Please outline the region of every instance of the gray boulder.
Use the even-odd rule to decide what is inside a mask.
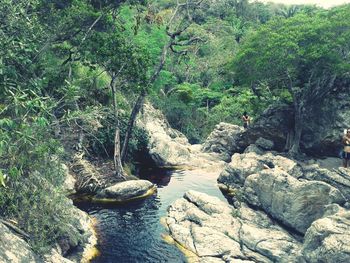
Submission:
[[[342,147],[341,139],[343,135],[343,130],[350,127],[350,100],[349,87],[344,87],[344,92],[339,92],[331,94],[325,98],[322,102],[313,106],[306,116],[304,122],[308,125],[305,125],[302,135],[302,141],[301,146],[303,147],[304,151],[310,154],[329,156],[338,156],[339,152]]]
[[[27,263],[42,262],[35,254],[31,249],[28,243],[21,238],[15,234],[7,227],[4,224],[0,223],[0,230],[1,234],[0,239],[0,262],[12,262]]]
[[[154,184],[146,180],[131,180],[129,181],[121,182],[106,188],[100,191],[94,196],[92,198],[92,202],[123,202],[148,196],[152,194],[157,190]]]
[[[239,210],[235,210],[231,206],[215,197],[202,193],[191,190],[184,194],[184,198],[176,200],[168,209],[168,215],[165,220],[167,226],[171,236],[180,244],[194,253],[199,256],[198,262],[298,262],[300,252],[301,244],[281,228],[277,225],[262,212],[257,212],[243,205]]]
[[[249,145],[253,144],[261,137],[268,140],[272,141],[274,145],[273,150],[283,151],[285,145],[287,136],[289,132],[293,126],[294,119],[293,113],[293,109],[291,106],[282,104],[284,105],[271,106],[267,109],[254,121],[250,127],[240,134],[235,138],[235,143],[233,146],[233,152],[243,152]]]
[[[344,204],[345,200],[342,194],[335,188],[323,182],[317,181],[300,181],[290,175],[284,171],[278,168],[267,169],[251,175],[246,178],[244,185],[244,196],[246,201],[251,204],[259,207],[275,218],[281,221],[286,225],[301,233],[305,233],[310,226],[312,222],[322,217],[324,214],[326,206],[333,203]]]
[[[265,139],[261,137],[256,140],[255,145],[256,145],[264,150],[272,150],[274,148],[274,144],[273,141]]]
[[[300,146],[303,151],[309,154],[319,156],[337,156],[342,147],[341,138],[343,135],[343,130],[350,126],[350,100],[349,87],[344,87],[344,92],[340,92],[332,94],[319,103],[311,106],[305,117]],[[274,143],[274,150],[281,151],[284,149],[288,133],[293,129],[294,117],[293,106],[282,104],[271,106],[263,112],[249,128],[236,137],[233,152],[243,152],[245,148],[256,141],[260,137],[270,140]]]
[[[218,182],[226,185],[232,188],[238,187],[243,185],[247,177],[252,174],[256,173],[262,170],[270,168],[279,167],[284,171],[297,178],[301,177],[302,173],[301,166],[294,161],[285,157],[268,152],[262,155],[258,154],[255,152],[250,152],[246,153],[240,154],[237,153],[233,155],[231,161],[227,167],[223,171],[218,178]]]
[[[321,168],[316,164],[311,165],[307,165],[303,167],[303,178],[309,180],[313,180],[322,181],[327,183],[333,186],[339,190],[349,202],[350,198],[350,171],[347,169],[342,167],[330,170],[329,169]]]
[[[203,144],[202,150],[205,152],[215,152],[220,154],[221,158],[225,161],[229,161],[231,156],[234,152],[235,144],[235,140],[236,136],[242,132],[243,128],[237,125],[221,122],[215,126],[215,128],[208,137]]]
[[[149,139],[148,148],[149,154],[156,166],[176,166],[185,164],[190,156],[190,145],[187,139],[183,134],[176,130],[171,128],[161,111],[156,109],[149,103],[145,103],[143,107],[143,114],[138,118],[137,123],[138,126],[143,128],[148,135]]]
[[[342,210],[333,215],[327,216],[315,221],[307,231],[305,235],[305,239],[302,250],[302,253],[306,260],[311,263],[325,262],[330,263],[350,262],[350,211]]]

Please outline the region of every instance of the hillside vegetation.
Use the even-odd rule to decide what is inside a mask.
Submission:
[[[350,4],[326,10],[311,6],[287,6],[274,4],[250,3],[246,0],[163,1],[57,0],[0,0],[0,217],[18,220],[18,226],[30,234],[32,246],[39,252],[46,252],[67,230],[63,225],[71,223],[71,216],[65,211],[66,199],[61,187],[64,177],[63,163],[70,163],[73,153],[82,152],[89,158],[113,159],[116,176],[125,177],[124,165],[139,161],[146,148],[147,138],[141,129],[134,124],[146,98],[165,114],[171,126],[183,132],[193,144],[202,142],[217,123],[224,121],[239,124],[245,110],[255,119],[271,104],[284,102],[293,104],[295,109],[295,136],[290,145],[290,151],[298,152],[303,117],[311,103],[317,103],[328,94],[347,85],[350,77]]]

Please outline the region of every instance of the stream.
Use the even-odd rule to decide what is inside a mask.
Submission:
[[[121,205],[114,206],[88,205],[79,204],[78,207],[87,212],[98,220],[97,230],[99,243],[98,248],[102,254],[91,262],[96,263],[104,263],[153,262],[169,262],[173,263],[182,262],[186,262],[184,255],[173,245],[167,244],[162,238],[162,234],[166,233],[165,227],[160,222],[160,218],[166,216],[167,207],[177,199],[181,198],[186,191],[191,190],[195,190],[219,197],[222,200],[226,200],[216,184],[217,173],[204,173],[196,171],[149,170],[140,174],[141,179],[146,179],[151,181],[156,184],[158,188],[158,192],[154,195],[144,200],[131,202]]]

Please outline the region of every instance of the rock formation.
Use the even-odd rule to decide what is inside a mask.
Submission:
[[[243,129],[242,127],[235,125],[222,122],[215,126],[215,129],[211,133],[203,144],[202,149],[205,152],[212,152],[219,153],[222,160],[229,161],[233,152],[234,152],[235,148],[234,148],[236,144],[235,139],[238,134],[242,133]]]
[[[345,208],[349,206],[349,188],[350,172],[346,169],[341,168],[330,170],[321,167],[317,164],[302,163],[290,159],[275,152],[267,152],[262,148],[272,144],[261,142],[251,146],[242,154],[237,153],[233,155],[231,161],[222,172],[218,179],[221,188],[229,194],[227,198],[232,199],[233,206],[205,194],[193,191],[187,192],[182,199],[177,200],[169,207],[166,222],[170,235],[180,244],[195,254],[199,262],[349,262],[350,211]]]
[[[191,169],[198,169],[221,170],[224,164],[221,160],[221,154],[216,152],[212,153],[205,153],[201,151],[202,147],[201,145],[191,145],[183,134],[176,130],[171,128],[166,120],[164,115],[147,102],[144,106],[144,110],[142,116],[138,119],[137,124],[138,126],[143,128],[148,135],[149,139],[148,150],[150,156],[153,161],[155,166],[160,167],[187,167]]]

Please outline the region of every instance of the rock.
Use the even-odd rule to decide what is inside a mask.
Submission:
[[[345,200],[342,194],[335,188],[323,182],[317,181],[305,181],[301,182],[284,171],[278,168],[273,169],[267,169],[251,175],[246,178],[244,185],[244,196],[248,203],[260,207],[275,218],[282,221],[286,225],[304,234],[313,221],[322,217],[324,213],[325,206],[333,203],[344,204]]]
[[[306,116],[304,122],[308,124],[303,129],[301,145],[305,152],[309,154],[313,154],[317,156],[333,156],[338,157],[339,152],[342,147],[341,139],[343,135],[343,130],[350,126],[350,100],[349,87],[344,86],[344,92],[339,92],[333,93],[328,96],[326,96],[322,102],[317,104],[312,107]]]
[[[77,181],[69,171],[68,167],[66,165],[62,165],[62,168],[64,172],[65,176],[65,180],[63,184],[63,189],[67,194],[68,195],[76,193],[75,187],[76,181]]]
[[[308,180],[313,180],[322,181],[327,183],[335,187],[336,188],[343,194],[347,201],[350,201],[350,171],[347,169],[342,167],[337,169],[329,170],[324,168],[320,168],[319,165],[315,164],[313,165],[308,165],[303,167],[303,171],[304,173],[303,178],[306,178]]]
[[[145,130],[149,137],[148,150],[151,158],[154,162],[156,166],[174,166],[186,164],[190,154],[189,145],[187,138],[183,134],[176,130],[171,128],[161,111],[156,109],[149,103],[145,103],[143,107],[143,113],[137,121],[137,125]]]
[[[26,263],[43,262],[35,254],[31,249],[28,243],[21,238],[15,234],[7,227],[4,224],[0,223],[0,234],[1,232],[0,241],[0,262],[21,262]]]
[[[199,262],[299,262],[296,260],[299,256],[301,244],[281,228],[277,225],[262,212],[257,212],[244,205],[238,210],[233,209],[231,206],[215,197],[212,197],[206,194],[191,190],[184,194],[184,198],[175,201],[168,209],[168,215],[165,220],[171,236],[178,242],[186,248],[197,254],[200,258]]]
[[[292,160],[285,157],[279,155],[275,155],[269,152],[262,155],[260,155],[254,152],[250,152],[246,153],[240,154],[237,153],[233,155],[230,163],[229,164],[220,175],[217,182],[230,186],[232,188],[243,185],[247,177],[252,174],[256,173],[262,170],[270,168],[279,167],[284,171],[297,178],[302,177],[302,171],[301,166]]]
[[[248,146],[244,151],[244,153],[248,153],[252,152],[258,154],[258,155],[262,155],[264,154],[264,150],[261,149],[261,148],[254,144],[252,144]]]
[[[304,125],[302,133],[300,146],[303,151],[308,154],[318,156],[332,156],[337,157],[342,147],[341,139],[343,135],[343,130],[350,126],[350,95],[348,91],[349,87],[344,87],[344,91],[331,94],[325,98],[322,102],[311,106],[304,118]],[[294,114],[292,105],[280,104],[282,105],[272,105],[261,114],[251,126],[235,138],[235,144],[232,152],[243,152],[245,148],[256,141],[260,137],[270,140],[274,143],[274,150],[283,151],[288,133],[292,130],[294,121]]]
[[[292,127],[294,120],[293,108],[288,105],[283,104],[281,105],[277,105],[271,106],[263,112],[249,128],[245,130],[235,138],[235,143],[233,147],[233,152],[243,152],[250,144],[254,144],[260,137],[272,141],[274,145],[274,150],[281,151],[283,150],[285,145],[287,136]]]
[[[221,155],[218,153],[206,153],[201,151],[202,147],[201,145],[193,145],[189,144],[187,139],[183,134],[176,130],[171,128],[161,111],[155,109],[147,102],[144,106],[144,113],[137,121],[137,125],[143,129],[149,135],[148,152],[151,162],[150,166],[154,165],[160,167],[186,167],[190,169],[198,169],[213,172],[217,172],[222,170],[225,164],[221,159]]]
[[[98,192],[92,199],[93,202],[124,202],[130,200],[139,198],[153,194],[157,188],[152,183],[146,180],[131,180],[129,181],[121,182],[104,189]]]
[[[306,258],[307,262],[313,263],[320,262],[334,263],[343,262],[350,262],[350,211],[346,210],[342,210],[335,214],[316,220],[307,231],[305,235],[305,239],[302,250],[302,255]]]
[[[272,150],[274,146],[274,145],[273,141],[265,139],[261,137],[255,142],[255,145],[263,149],[264,150]]]
[[[68,259],[63,257],[56,249],[52,249],[50,253],[44,256],[44,262],[47,263],[72,263],[74,262]]]
[[[235,140],[236,136],[242,132],[243,128],[237,125],[221,122],[215,126],[215,128],[204,142],[202,150],[205,152],[214,152],[219,153],[223,161],[229,161],[231,156],[234,152],[234,148]]]

